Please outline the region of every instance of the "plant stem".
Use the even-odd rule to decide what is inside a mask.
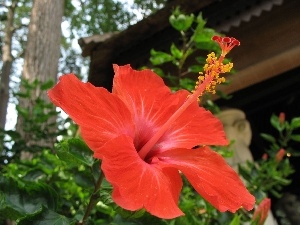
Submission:
[[[85,214],[82,220],[82,221],[79,222],[78,225],[85,225],[92,211],[92,210],[98,202],[99,201],[101,184],[103,180],[104,176],[103,172],[101,170],[100,175],[96,183],[95,184],[94,190],[90,198]]]

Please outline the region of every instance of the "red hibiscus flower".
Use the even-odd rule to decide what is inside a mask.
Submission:
[[[185,175],[196,191],[215,207],[223,212],[227,210],[233,212],[242,207],[248,210],[252,209],[255,201],[254,197],[246,189],[236,172],[228,166],[223,158],[218,154],[210,149],[207,145],[224,145],[228,144],[220,121],[213,116],[210,112],[199,106],[197,99],[208,86],[212,79],[205,79],[192,94],[185,90],[181,90],[174,93],[165,85],[162,79],[150,70],[135,71],[129,65],[123,66],[114,65],[115,74],[112,94],[103,88],[95,87],[89,83],[82,83],[72,74],[62,76],[59,83],[48,93],[51,100],[54,104],[60,107],[80,126],[82,137],[94,152],[94,156],[102,160],[101,166],[106,178],[113,186],[112,196],[114,201],[123,208],[134,211],[144,208],[149,212],[157,217],[169,219],[184,215],[178,207],[178,202],[182,184],[181,173]],[[193,147],[201,145],[197,150]]]

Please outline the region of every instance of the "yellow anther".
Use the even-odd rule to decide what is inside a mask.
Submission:
[[[220,77],[220,74],[223,73],[230,72],[231,68],[234,67],[232,63],[225,64],[217,58],[214,52],[211,53],[207,55],[206,63],[204,66],[204,74],[203,72],[199,72],[198,80],[196,83],[195,90],[199,87],[204,80],[210,77],[211,80],[209,84],[206,85],[205,90],[207,92],[214,94],[216,93],[215,89],[217,84],[220,84],[225,82],[226,81],[225,77]]]

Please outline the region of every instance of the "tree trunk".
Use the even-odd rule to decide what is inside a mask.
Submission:
[[[22,77],[30,81],[34,81],[36,79],[43,82],[52,79],[56,79],[58,68],[58,62],[60,55],[61,31],[61,25],[63,13],[64,0],[34,0],[29,27],[28,38],[25,54]]]
[[[14,18],[15,10],[18,1],[13,1],[11,5],[8,8],[7,16],[7,20],[5,26],[4,43],[2,47],[2,61],[3,63],[1,72],[0,87],[0,97],[1,95],[0,102],[0,128],[4,129],[6,120],[7,109],[9,97],[9,85],[11,70],[12,69],[13,57],[11,53],[12,49],[12,39],[14,31]]]
[[[61,31],[61,25],[63,13],[64,0],[34,0],[31,15],[28,34],[27,45],[26,45],[22,78],[31,82],[37,79],[42,82],[50,80],[56,80],[58,69],[58,63],[60,55]],[[23,120],[22,117],[18,116],[17,126],[17,130],[28,144],[31,140],[30,133],[24,133],[22,129]],[[30,110],[33,106],[30,99],[19,99],[19,106]],[[45,91],[37,90],[35,96],[31,96],[31,99],[35,99],[39,95],[44,101],[49,101]]]

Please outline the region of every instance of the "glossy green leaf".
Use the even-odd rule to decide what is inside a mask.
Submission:
[[[13,139],[19,139],[21,136],[19,132],[11,130],[6,131],[4,132],[11,137]]]
[[[169,62],[173,60],[173,56],[167,53],[159,51],[155,51],[154,49],[151,49],[150,55],[151,54],[150,60],[153,65],[160,65],[164,63]]]
[[[188,69],[189,73],[190,72],[196,73],[203,72],[203,67],[199,65],[191,65]]]
[[[74,139],[65,140],[58,144],[57,147],[57,153],[58,157],[69,165],[72,166],[79,166],[83,164],[87,165],[88,166],[92,166],[94,162],[93,153],[89,148],[84,142],[84,141],[78,138],[72,138]]]
[[[296,117],[292,119],[291,122],[291,126],[293,129],[298,128],[300,127],[300,117]]]
[[[197,21],[198,26],[203,28],[205,26],[206,22],[206,19],[205,21],[202,15],[202,12],[200,12],[196,18],[196,23]]]
[[[194,20],[194,16],[193,14],[187,15],[181,14],[178,10],[176,13],[176,11],[169,17],[169,21],[172,27],[177,30],[180,31],[184,31],[188,30],[191,26]]]
[[[13,208],[9,202],[7,202],[7,196],[5,192],[0,191],[0,218],[7,218],[13,220],[15,220],[23,216],[23,213],[19,212],[18,210]]]
[[[136,211],[132,211],[126,210],[120,207],[117,207],[116,211],[124,218],[129,219],[139,218],[143,216],[145,212],[145,209],[143,209]]]
[[[76,221],[74,219],[70,219],[53,211],[43,207],[41,211],[32,215],[27,216],[17,221],[17,225],[63,225],[74,225]]]
[[[42,170],[39,168],[34,168],[31,170],[29,170],[23,178],[24,180],[31,181],[37,181],[42,178],[46,176],[46,175],[43,170]]]
[[[184,78],[180,79],[180,87],[185,89],[191,91],[194,89],[195,85],[195,81],[191,79],[186,77],[187,78]]]
[[[174,58],[181,59],[183,55],[183,53],[180,49],[179,50],[173,42],[170,48],[171,54],[172,54]]]
[[[195,58],[197,62],[203,65],[206,63],[206,58],[201,56]]]
[[[17,104],[16,109],[20,115],[21,115],[26,119],[28,119],[29,115],[29,113],[28,109],[23,108],[18,105]]]
[[[90,171],[86,172],[84,171],[80,171],[75,174],[74,175],[74,181],[80,186],[85,188],[86,189],[93,188],[94,186],[92,174],[91,175]]]
[[[25,92],[20,92],[14,93],[14,97],[15,96],[22,98],[29,98],[30,96],[30,95],[29,91]]]
[[[261,133],[260,136],[264,139],[272,143],[276,142],[276,140],[272,135],[264,133]]]
[[[101,190],[100,195],[100,201],[104,203],[102,204],[109,205],[115,204],[112,198],[111,194],[112,190],[109,191],[105,190]]]
[[[295,141],[300,142],[300,135],[298,134],[293,134],[295,135],[291,135],[290,139],[291,137],[291,140]]]
[[[165,77],[164,71],[160,68],[156,67],[151,69],[153,70],[152,71],[154,72],[161,77]]]
[[[230,223],[229,225],[240,225],[241,223],[240,219],[240,215],[236,214],[235,214],[233,219]]]
[[[284,128],[283,124],[280,122],[279,117],[274,114],[273,114],[270,119],[270,122],[273,127],[279,131],[282,131]]]
[[[205,43],[210,44],[208,43],[215,44],[215,43],[211,41],[211,39],[216,33],[213,29],[205,28],[198,26],[197,27],[193,36],[192,37],[193,41],[197,43]]]
[[[51,88],[52,86],[53,88],[54,82],[53,80],[49,80],[41,84],[40,88],[42,89],[40,90],[47,90]]]
[[[246,180],[251,180],[251,176],[249,171],[247,170],[249,169],[244,168],[246,167],[239,164],[238,167],[239,174]]]
[[[29,215],[35,214],[41,211],[43,206],[55,210],[57,207],[59,197],[53,188],[43,183],[27,182],[25,186],[19,187],[17,182],[16,182],[11,179],[3,177],[0,177],[0,214],[5,215],[3,217],[15,220],[22,217]]]

